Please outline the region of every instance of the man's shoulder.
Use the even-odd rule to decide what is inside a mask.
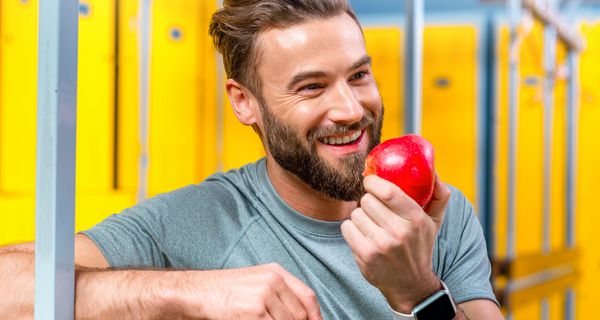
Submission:
[[[192,184],[164,193],[157,195],[149,200],[152,202],[161,202],[182,207],[192,207],[210,204],[211,206],[219,203],[226,204],[231,202],[231,200],[242,200],[250,194],[255,193],[255,173],[258,163],[251,163],[242,167],[230,170],[226,172],[218,172],[211,175],[201,182],[196,184]]]

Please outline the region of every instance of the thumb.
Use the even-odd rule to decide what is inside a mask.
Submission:
[[[434,191],[431,199],[424,209],[427,214],[434,220],[437,225],[438,229],[439,229],[443,221],[446,207],[451,196],[451,192],[447,185],[442,182],[436,173]]]

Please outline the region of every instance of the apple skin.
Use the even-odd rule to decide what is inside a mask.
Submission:
[[[374,174],[397,185],[399,187],[423,208],[430,200],[433,193],[435,182],[434,153],[432,145],[425,139],[419,135],[409,134],[401,137],[388,140],[375,147],[367,156],[363,176]]]

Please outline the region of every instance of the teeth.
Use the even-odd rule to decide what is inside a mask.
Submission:
[[[359,138],[362,132],[362,131],[359,130],[348,136],[340,137],[325,137],[320,139],[323,143],[331,145],[335,145],[346,144],[354,141]]]

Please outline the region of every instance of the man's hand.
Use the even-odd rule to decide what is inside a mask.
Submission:
[[[313,320],[322,319],[315,293],[307,286],[279,265],[275,264],[270,264],[237,269],[206,271],[197,272],[191,271],[179,275],[179,285],[174,286],[174,291],[169,294],[172,298],[174,303],[180,306],[184,318],[233,319],[306,319]]]
[[[446,206],[450,197],[450,190],[436,177],[435,189],[431,201],[424,210],[397,186],[374,175],[370,175],[364,178],[364,186],[367,192],[360,202],[360,207],[352,211],[351,218],[342,224],[342,232],[353,252],[356,261],[365,278],[382,292],[394,310],[407,313],[420,302],[441,288],[440,282],[432,270],[432,255],[437,233],[443,221]]]

